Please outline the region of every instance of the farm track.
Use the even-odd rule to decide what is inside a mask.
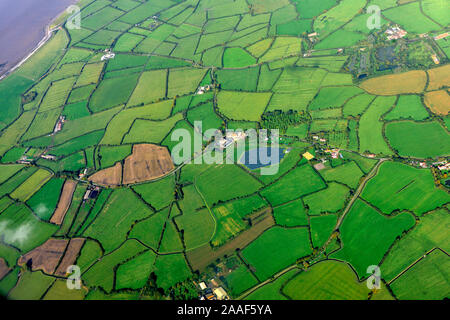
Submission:
[[[345,209],[343,213],[339,219],[334,229],[334,231],[338,231],[345,217],[350,210],[354,203],[359,197],[359,196],[365,187],[368,181],[377,175],[380,165],[390,159],[385,158],[379,159],[379,161],[371,171],[364,179],[360,185]],[[263,286],[274,281],[278,278],[283,275],[287,272],[296,268],[297,268],[297,263],[288,267],[277,273],[277,274],[245,292],[236,299],[241,300]],[[322,254],[334,238],[334,232],[333,233],[319,251],[313,256],[307,260],[311,261],[314,260]]]

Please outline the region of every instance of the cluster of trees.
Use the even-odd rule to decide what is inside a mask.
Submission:
[[[261,127],[264,129],[279,129],[281,133],[286,133],[288,127],[297,125],[303,122],[308,122],[310,118],[309,114],[303,112],[303,111],[299,112],[295,110],[281,111],[283,110],[273,110],[275,111],[266,112],[262,115],[261,119]]]
[[[166,299],[169,297],[174,300],[192,300],[198,298],[198,292],[192,278],[176,284],[170,288],[166,290],[160,288],[157,284],[157,278],[156,273],[152,272],[149,277],[147,283],[143,289],[142,296],[146,296],[156,300]]]

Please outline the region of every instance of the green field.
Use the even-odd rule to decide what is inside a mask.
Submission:
[[[351,268],[347,264],[337,261],[329,260],[311,266],[309,270],[300,273],[288,282],[282,290],[286,295],[296,300],[367,300],[369,292],[365,282],[359,282],[358,278]]]
[[[51,23],[49,38],[18,67],[9,72],[11,60],[0,66],[0,123],[0,299],[25,300],[210,300],[209,290],[200,289],[202,281],[210,288],[222,287],[231,299],[282,300],[363,300],[448,299],[449,197],[450,115],[445,93],[449,89],[448,0],[79,0],[81,28],[71,28],[72,13],[64,12]],[[253,149],[252,131],[247,132],[244,149],[227,130],[280,130],[257,142],[261,145],[279,146],[283,157],[269,176],[264,166],[245,164],[243,153]],[[83,287],[79,290],[67,290],[61,270],[67,262],[80,267]],[[71,244],[83,243],[79,252],[36,249],[51,239],[64,240]],[[369,290],[365,283],[370,265],[381,266],[381,290]],[[133,154],[141,143],[166,148],[171,158],[161,152]],[[136,184],[97,184],[94,176],[110,182],[133,174]],[[380,8],[380,28],[370,28],[375,20],[374,5]],[[25,19],[35,21],[39,10],[30,10]],[[207,135],[213,131],[226,137],[226,142]],[[25,264],[18,262],[30,253],[35,256]],[[42,265],[55,263],[55,274]],[[14,28],[20,31],[24,22],[19,19]],[[4,29],[4,39],[13,34]],[[185,163],[174,163],[180,155]],[[397,33],[396,25],[407,33]]]
[[[285,203],[292,200],[297,199],[304,195],[310,194],[326,187],[325,183],[323,181],[309,165],[303,165],[292,170],[279,180],[273,184],[261,191],[262,196],[266,197],[269,202],[273,205],[277,205]]]
[[[448,282],[450,262],[448,255],[440,250],[436,250],[431,253],[421,260],[405,273],[395,280],[391,285],[393,291],[397,298],[411,300],[411,299],[424,300],[440,300],[448,297]]]
[[[261,235],[261,236],[242,251],[242,258],[252,266],[257,277],[261,280],[265,280],[275,273],[292,264],[298,259],[306,256],[311,253],[311,248],[308,239],[308,230],[304,228],[289,229],[285,229],[281,227],[273,227]]]
[[[408,213],[403,213],[399,214],[394,217],[385,217],[361,200],[357,200],[345,218],[341,228],[340,229],[343,248],[330,256],[333,258],[346,261],[350,263],[356,271],[359,278],[366,278],[366,269],[372,265],[378,265],[387,249],[391,246],[395,239],[405,231],[414,226],[415,222],[413,216]],[[374,228],[378,228],[384,231],[381,233],[373,232]]]
[[[417,226],[399,241],[395,243],[382,264],[383,278],[390,281],[427,252],[435,248],[441,248],[446,251],[449,249],[450,243],[446,235],[446,230],[449,225],[449,217],[447,211],[443,209],[430,213],[421,217]]]
[[[448,156],[450,153],[450,136],[438,122],[419,122],[404,121],[389,123],[386,127],[386,137],[393,148],[402,156],[409,156],[417,158],[435,158],[441,156]]]
[[[420,215],[450,201],[449,196],[445,191],[439,189],[434,185],[433,178],[430,171],[426,169],[417,169],[400,163],[388,162],[381,165],[378,175],[369,182],[363,192],[362,197],[385,213],[389,214],[397,210],[410,210]]]

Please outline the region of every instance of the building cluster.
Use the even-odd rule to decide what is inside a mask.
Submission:
[[[86,201],[90,199],[95,199],[98,195],[100,191],[100,188],[97,186],[89,186],[85,193],[84,198],[83,196],[83,201]]]
[[[434,166],[438,168],[437,169],[441,171],[441,172],[445,172],[450,171],[450,162],[449,162],[445,160],[443,161],[433,163]]]
[[[198,285],[200,289],[201,293],[200,300],[228,300],[230,299],[226,291],[217,283],[215,279],[210,279],[212,280],[209,280],[207,285],[205,282],[200,282]]]
[[[248,136],[245,132],[227,132],[225,136],[221,140],[216,142],[216,147],[220,149],[225,149],[236,142],[243,140]]]
[[[342,155],[340,153],[340,149],[327,149],[326,148],[325,153],[330,154],[333,159],[338,159],[340,156],[342,159]]]
[[[56,156],[43,153],[40,157],[43,159],[51,161],[56,161],[57,159],[57,157]]]
[[[431,57],[433,61],[436,65],[440,64],[440,60],[438,56],[436,55],[438,54],[432,54]]]
[[[389,28],[384,32],[387,34],[387,39],[390,40],[395,40],[400,39],[406,36],[407,34],[407,32],[399,27],[397,26],[393,26],[395,27]]]
[[[66,117],[62,115],[63,116],[60,116],[54,128],[53,134],[55,134],[60,131],[61,131],[64,123],[65,123],[66,119]]]
[[[113,59],[115,58],[115,53],[112,52],[111,49],[105,49],[105,54],[101,57],[101,61],[103,61]]]
[[[207,92],[213,89],[215,87],[212,85],[208,85],[204,86],[200,86],[197,90],[196,94],[198,95],[202,95]]]

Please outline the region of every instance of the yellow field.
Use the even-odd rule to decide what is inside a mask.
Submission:
[[[441,90],[439,91],[435,91],[426,93],[424,101],[428,108],[434,113],[439,115],[443,115],[445,116],[449,114],[450,110],[450,97],[446,90]]]
[[[418,70],[414,71],[411,71],[399,74],[389,75],[379,77],[370,79],[365,81],[361,83],[360,87],[370,93],[376,95],[394,95],[410,93],[420,93],[424,91],[427,80],[427,74],[423,71]]]
[[[433,69],[427,71],[429,76],[429,84],[427,90],[429,91],[433,90],[437,90],[450,85],[450,65],[445,66]]]

